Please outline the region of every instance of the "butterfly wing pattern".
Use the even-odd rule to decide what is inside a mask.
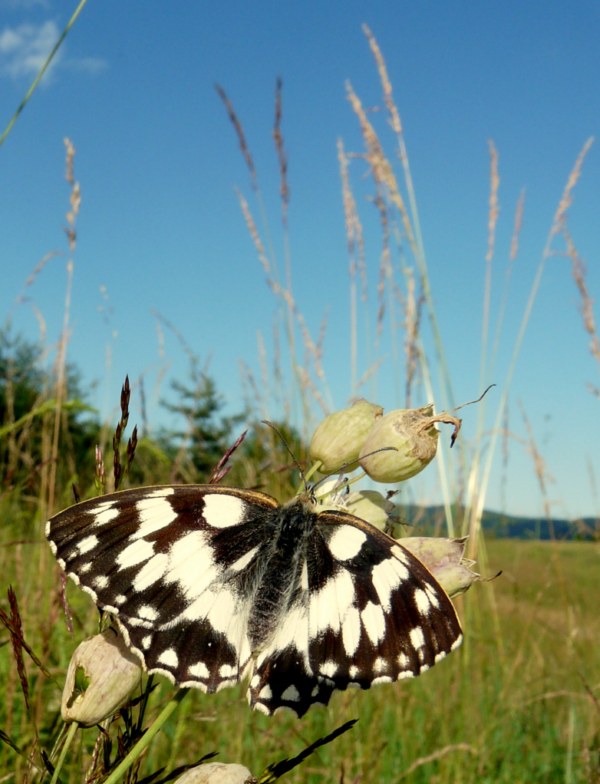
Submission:
[[[128,646],[138,655],[147,671],[163,674],[180,687],[197,687],[210,694],[250,676],[248,698],[251,706],[269,715],[284,707],[301,716],[315,703],[327,704],[333,691],[394,681],[426,671],[461,643],[461,628],[450,599],[425,566],[397,542],[357,517],[338,511],[323,511],[302,497],[283,506],[264,493],[211,485],[149,487],[127,490],[79,503],[49,519],[45,532],[60,566],[103,610],[115,615]]]

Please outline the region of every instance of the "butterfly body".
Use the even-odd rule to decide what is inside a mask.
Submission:
[[[285,706],[301,716],[314,703],[327,704],[334,690],[397,680],[424,672],[461,642],[460,626],[450,599],[421,562],[392,539],[360,519],[343,512],[323,511],[302,496],[283,506],[266,494],[212,485],[189,485],[132,489],[77,504],[52,518],[47,525],[47,536],[61,567],[91,596],[101,609],[114,614],[131,649],[139,656],[148,672],[160,672],[182,687],[194,686],[210,693],[234,684],[250,673],[249,699],[251,706],[269,714]]]

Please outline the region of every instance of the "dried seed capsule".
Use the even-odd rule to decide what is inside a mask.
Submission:
[[[140,660],[128,650],[121,636],[114,629],[106,629],[104,632],[82,642],[73,653],[68,669],[62,696],[61,712],[64,722],[76,721],[84,726],[92,726],[113,715],[126,700],[135,687],[139,684],[142,671]]]
[[[320,471],[325,474],[333,474],[341,468],[350,471],[357,467],[358,456],[364,441],[374,424],[383,414],[383,408],[362,399],[357,401],[351,406],[328,416],[320,423],[312,437],[310,447],[310,456],[313,461],[321,461]]]
[[[369,490],[365,490],[352,493],[348,496],[343,508],[350,513],[355,515],[381,530],[387,529],[393,521],[397,519],[396,509],[396,505],[381,493],[377,491]]]
[[[467,538],[451,539],[436,537],[405,537],[398,540],[400,544],[410,550],[432,573],[451,598],[462,593],[470,587],[472,583],[481,579],[480,575],[471,570],[474,561],[463,558]]]
[[[415,475],[425,468],[435,455],[439,433],[433,423],[440,420],[433,416],[433,406],[429,405],[418,409],[399,409],[382,416],[372,427],[360,450],[359,461],[361,466],[373,480],[386,483],[401,482]]]
[[[245,784],[245,782],[254,780],[250,771],[245,767],[239,764],[231,763],[230,764],[213,762],[199,765],[188,770],[175,780],[175,784]]]

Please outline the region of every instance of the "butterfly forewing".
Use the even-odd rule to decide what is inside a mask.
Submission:
[[[249,702],[268,715],[285,706],[302,716],[313,703],[327,704],[333,691],[353,685],[367,688],[374,683],[393,681],[425,671],[460,643],[461,628],[449,598],[421,562],[391,538],[356,517],[340,512],[319,512],[309,501],[297,499],[284,507],[262,493],[215,486],[200,485],[133,489],[78,504],[49,520],[46,533],[61,567],[104,609],[116,615],[126,640],[150,672],[160,672],[181,686],[195,686],[210,692],[238,682],[250,669]]]
[[[247,628],[248,605],[246,596],[260,561],[260,548],[271,539],[269,511],[278,508],[274,498],[254,493],[252,505],[246,502],[247,493],[220,487],[204,486],[178,486],[128,490],[78,504],[48,521],[47,535],[61,567],[93,598],[100,608],[116,614],[128,644],[139,654],[148,670],[164,673],[174,682],[213,691],[239,681],[250,658]]]

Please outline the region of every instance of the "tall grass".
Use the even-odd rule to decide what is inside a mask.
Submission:
[[[354,729],[319,750],[286,778],[291,782],[431,782],[600,781],[600,668],[596,651],[600,628],[595,602],[597,550],[583,543],[485,541],[480,524],[494,451],[498,449],[517,360],[554,241],[563,236],[581,298],[582,315],[593,355],[599,357],[597,332],[584,269],[567,226],[568,211],[590,142],[577,159],[560,200],[521,320],[508,371],[501,383],[492,438],[486,440],[482,405],[472,449],[461,448],[456,476],[443,449],[436,460],[444,495],[448,534],[468,533],[470,551],[485,576],[504,570],[501,579],[482,583],[457,602],[467,635],[463,649],[416,682],[336,695],[328,711],[312,710],[305,719],[257,716],[246,709],[242,687],[209,696],[190,693],[164,725],[125,780],[138,781],[163,768],[168,771],[217,750],[224,761],[242,761],[258,776],[270,763],[294,755],[350,718],[360,718]],[[9,443],[9,461],[27,463],[27,430],[32,419],[41,419],[42,458],[34,496],[25,487],[6,484],[0,497],[2,571],[15,593],[2,600],[0,664],[5,699],[0,707],[0,781],[47,781],[46,760],[56,763],[66,736],[59,717],[60,692],[71,652],[80,638],[95,631],[99,623],[88,598],[71,585],[64,594],[59,572],[41,535],[46,515],[69,502],[71,477],[81,484],[85,471],[69,464],[65,411],[75,404],[69,397],[67,365],[69,324],[79,192],[72,168],[73,148],[68,146],[69,246],[63,327],[56,348],[52,379],[25,422],[9,417],[0,431]],[[391,154],[351,84],[346,93],[365,147],[353,153],[341,139],[338,151],[348,253],[350,399],[362,393],[379,373],[380,347],[386,329],[406,406],[437,398],[449,408],[455,404],[453,383],[434,304],[406,144],[385,61],[371,32],[364,28],[381,84],[383,103],[391,132]],[[293,290],[288,220],[289,188],[283,129],[283,92],[279,82],[275,94],[274,144],[280,172],[281,233],[270,227],[245,129],[223,87],[217,88],[236,133],[250,179],[250,198],[238,192],[241,211],[278,311],[271,357],[264,337],[259,347],[259,373],[245,365],[241,372],[253,418],[281,418],[296,422],[305,439],[318,418],[332,407],[323,348],[327,321],[313,334]],[[156,678],[151,696],[143,689],[118,717],[73,733],[60,773],[61,782],[97,781],[103,761],[124,757],[138,718],[146,728],[175,694],[169,683]],[[515,207],[513,238],[497,322],[491,322],[492,278],[499,213],[499,155],[490,144],[490,190],[480,358],[482,387],[496,358],[524,214],[524,196]],[[366,167],[379,220],[381,248],[374,301],[366,286],[370,262],[354,179],[358,165]],[[110,451],[110,435],[91,461],[84,487],[91,492],[95,463],[98,486],[103,487],[107,464],[117,465],[127,416]],[[141,482],[167,480],[170,467],[159,463],[140,475]],[[543,483],[543,458],[530,431],[529,446]],[[256,485],[259,469],[248,461],[241,484]],[[272,474],[270,491],[281,494],[290,479]],[[422,332],[428,322],[434,339],[431,352]],[[75,635],[68,632],[64,618],[67,603]],[[5,382],[9,401],[13,387],[9,371]],[[162,328],[177,330],[158,316]],[[279,254],[273,236],[282,237]]]

